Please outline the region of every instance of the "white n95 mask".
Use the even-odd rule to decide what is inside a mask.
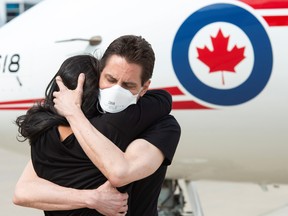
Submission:
[[[128,90],[118,85],[111,86],[113,87],[103,89],[99,89],[99,95],[98,97],[100,105],[103,111],[111,113],[115,113],[120,112],[127,108],[129,105],[136,104],[139,93],[135,95],[134,95]]]

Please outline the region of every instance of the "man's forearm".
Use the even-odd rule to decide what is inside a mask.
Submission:
[[[66,116],[67,119],[76,137],[82,148],[90,159],[97,167],[115,187],[119,187],[148,176],[156,171],[164,160],[164,155],[158,148],[145,140],[137,139],[130,144],[124,153],[114,144],[94,127],[86,118],[80,109],[77,111],[73,112],[73,115]]]
[[[128,195],[127,193],[123,194],[116,190],[108,181],[96,189],[86,190],[79,190],[71,188],[66,188],[55,184],[44,179],[38,177],[35,172],[31,160],[24,170],[16,186],[13,200],[14,204],[26,207],[36,208],[38,209],[50,211],[57,210],[70,210],[82,208],[88,208],[96,210],[104,215],[117,215],[118,212],[127,212],[127,203]]]
[[[22,206],[35,208],[43,210],[66,210],[82,208],[87,206],[88,195],[88,191],[82,190],[84,191],[68,188],[62,187],[46,180],[38,177],[34,171],[31,161],[27,165],[25,169],[16,186],[14,195],[13,200],[14,204]]]
[[[82,195],[84,191],[77,190],[70,188],[64,188],[60,189],[56,187],[43,187],[42,183],[35,182],[31,182],[31,186],[25,184],[26,189],[29,188],[34,188],[32,193],[31,190],[24,192],[26,191],[21,190],[15,194],[13,202],[16,204],[21,206],[35,208],[43,210],[69,210],[87,207],[84,200],[85,197]],[[23,194],[27,194],[29,191],[30,195],[23,197]],[[18,196],[17,193],[22,195]]]
[[[74,90],[69,90],[63,83],[60,77],[55,78],[60,90],[61,91],[52,93],[54,97],[53,101],[55,104],[54,106],[59,114],[64,116],[68,121],[74,134],[84,151],[90,159],[110,182],[113,186],[118,187],[140,179],[146,177],[156,171],[163,161],[164,157],[163,153],[153,145],[145,140],[136,140],[129,144],[128,148],[123,152],[113,143],[95,128],[86,118],[81,110],[81,100],[84,82],[83,76],[79,76],[77,88]],[[167,109],[166,105],[163,106],[161,98],[156,97],[155,101],[155,108],[159,105],[159,109],[154,110],[153,114],[144,125],[149,126],[149,119],[151,123],[160,116],[170,113],[171,106]],[[168,103],[172,101],[168,99]],[[165,102],[168,97],[165,97]]]
[[[117,146],[101,133],[89,122],[80,109],[76,110],[78,111],[73,112],[73,115],[66,116],[67,119],[78,141],[85,152],[90,159],[100,170],[112,184],[118,181],[114,179],[122,176],[122,173],[126,173],[129,165],[125,157],[125,155]]]

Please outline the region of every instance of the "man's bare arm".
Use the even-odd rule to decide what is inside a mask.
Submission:
[[[65,87],[61,79],[57,78],[57,83],[60,89],[60,92],[54,92],[55,100],[54,98],[55,107],[60,114],[66,117],[78,141],[85,152],[90,159],[100,170],[114,186],[119,187],[148,176],[156,171],[163,161],[165,157],[159,149],[143,139],[136,140],[130,144],[125,153],[124,153],[89,122],[84,115],[80,107],[81,105],[82,88],[84,81],[84,77],[79,75],[78,85],[75,90],[70,90]]]
[[[132,142],[128,147],[124,153],[114,144],[101,133],[86,119],[81,110],[79,112],[75,112],[72,116],[66,117],[78,141],[85,152],[90,159],[101,171],[111,183],[114,187],[119,187],[140,179],[144,178],[154,173],[159,168],[165,157],[159,149],[150,143],[143,139],[138,139]]]
[[[127,212],[127,203],[128,195],[120,193],[107,182],[98,188],[93,190],[80,190],[62,187],[46,180],[38,177],[34,170],[31,160],[30,159],[22,174],[16,185],[15,192],[13,199],[14,204],[44,210],[69,210],[81,208],[88,208],[95,209],[105,215],[124,215],[118,212]]]

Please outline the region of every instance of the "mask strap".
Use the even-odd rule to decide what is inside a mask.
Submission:
[[[107,113],[103,110],[102,109],[99,104],[99,100],[96,105],[97,110],[102,114],[103,114]]]

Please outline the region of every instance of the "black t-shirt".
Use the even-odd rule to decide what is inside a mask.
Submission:
[[[132,183],[132,190],[129,186],[128,193],[129,191],[129,205],[128,209],[127,216],[157,216],[158,214],[157,206],[158,202],[158,198],[160,193],[162,184],[165,178],[167,166],[171,164],[180,138],[181,130],[180,126],[176,120],[172,115],[166,115],[157,121],[138,136],[136,137],[144,139],[152,144],[162,151],[165,157],[163,162],[161,166],[151,175],[143,179],[137,181]]]
[[[55,127],[44,133],[37,141],[31,145],[31,156],[34,168],[38,176],[44,178],[62,186],[80,189],[89,189],[96,188],[104,183],[107,179],[102,174],[89,159],[84,152],[73,134],[71,135],[61,143],[59,139],[59,135],[57,127]],[[150,91],[134,105],[130,106],[125,110],[119,113],[111,114],[99,115],[91,119],[91,123],[102,133],[114,143],[123,151],[124,151],[131,142],[138,137],[143,130],[154,124],[162,117],[167,115],[171,109],[171,97],[167,92],[158,90],[156,91]],[[45,215],[102,215],[94,210],[85,208],[81,209],[66,211],[45,211]],[[171,160],[171,156],[167,156],[166,160]],[[127,191],[131,195],[131,186]],[[153,135],[151,135],[150,140],[153,140]],[[177,142],[173,145],[177,146]],[[147,135],[147,140],[150,138]],[[175,151],[175,146],[173,155]]]
[[[132,216],[157,216],[158,214],[157,207],[159,194],[160,194],[162,184],[164,180],[166,173],[167,169],[167,165],[170,165],[172,161],[175,152],[180,138],[181,129],[178,123],[174,117],[170,115],[167,115],[154,124],[142,133],[139,137],[144,139],[148,141],[155,146],[161,150],[165,157],[163,164],[151,175],[143,179],[137,181],[133,183],[132,190],[130,197],[131,198],[130,203],[129,210]]]

